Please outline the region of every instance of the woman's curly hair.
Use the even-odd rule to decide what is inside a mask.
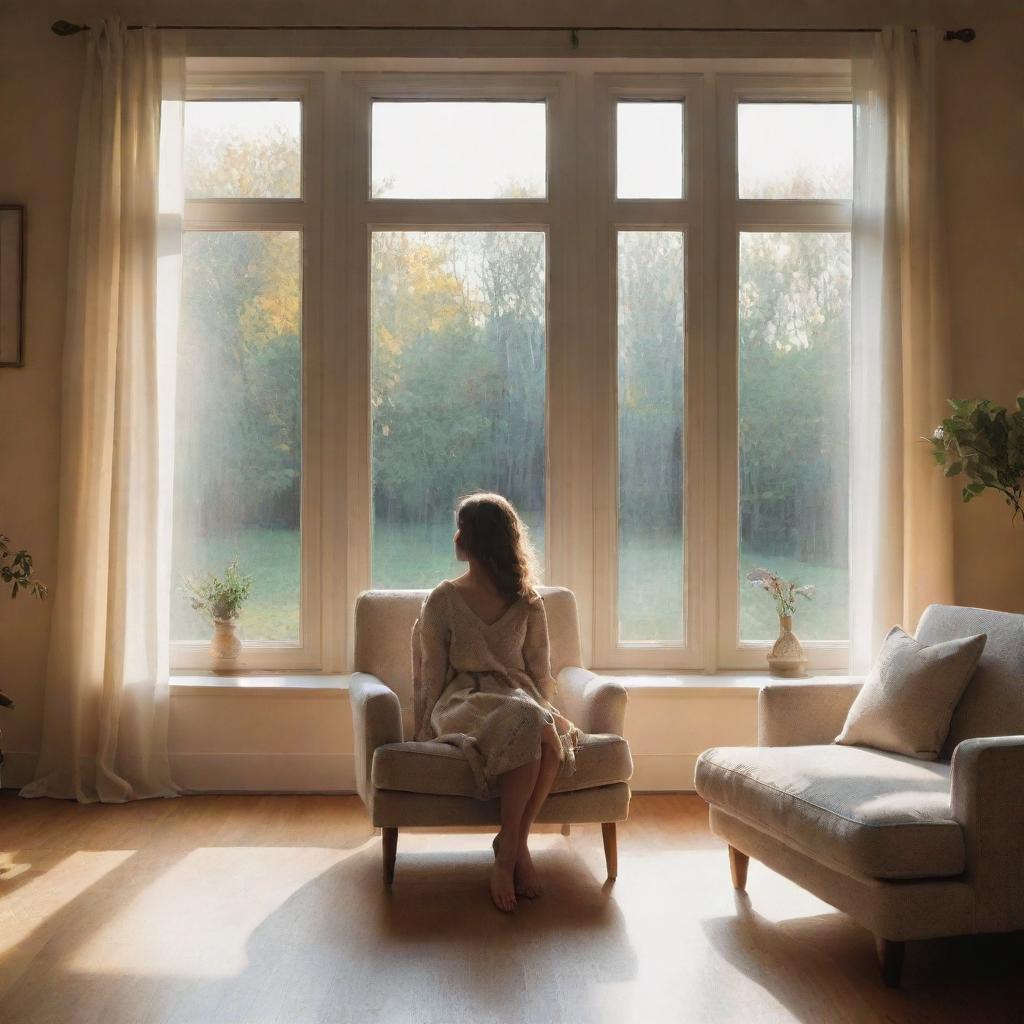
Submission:
[[[498,590],[510,600],[534,596],[538,578],[535,555],[528,534],[528,529],[512,504],[504,496],[492,492],[480,491],[461,496],[456,511],[456,522],[460,535],[460,547],[479,561],[489,574]]]

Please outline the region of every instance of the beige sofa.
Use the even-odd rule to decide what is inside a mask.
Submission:
[[[404,741],[413,732],[412,654],[411,633],[428,590],[377,591],[362,592],[356,603],[355,673],[349,684],[354,727],[356,787],[376,827],[381,827],[385,883],[393,881],[398,828],[418,826],[496,826],[500,821],[498,800],[477,800],[470,766],[458,749],[448,743]],[[616,822],[627,819],[632,761],[628,745],[622,737],[627,693],[621,685],[583,669],[576,602],[572,592],[564,588],[540,587],[548,622],[551,668],[559,686],[553,702],[589,736],[577,754],[577,773],[558,782],[537,817],[544,823],[602,823],[608,877],[613,880],[617,872]]]
[[[758,748],[715,748],[702,753],[696,768],[696,790],[709,803],[711,829],[728,844],[734,886],[744,890],[748,857],[754,857],[856,919],[876,935],[885,982],[898,986],[906,940],[1024,928],[1024,616],[979,609],[933,605],[924,612],[916,636],[925,645],[984,632],[988,637],[982,657],[955,712],[941,760],[928,762],[870,749],[833,745],[860,684],[855,682],[770,684],[760,691]]]

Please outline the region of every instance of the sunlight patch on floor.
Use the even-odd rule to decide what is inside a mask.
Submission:
[[[97,974],[172,977],[220,977],[238,975],[248,966],[247,942],[263,921],[315,878],[376,843],[372,840],[347,850],[305,847],[222,847],[193,849],[112,915],[108,922],[79,946],[64,962],[68,970]]]

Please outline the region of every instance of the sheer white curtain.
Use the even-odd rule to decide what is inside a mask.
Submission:
[[[180,165],[184,56],[180,34],[126,30],[120,18],[110,18],[90,32],[79,121],[72,211],[63,374],[59,549],[47,671],[42,749],[36,777],[20,794],[109,802],[179,794],[170,776],[167,749],[170,507],[173,443],[173,388],[182,209]]]
[[[862,672],[870,665],[887,630],[896,623],[912,631],[927,604],[953,600],[952,489],[933,464],[923,441],[947,411],[946,400],[950,395],[950,346],[944,312],[945,286],[936,140],[935,69],[937,30],[886,27],[853,62],[855,165],[853,216],[853,317],[851,519],[851,671]]]

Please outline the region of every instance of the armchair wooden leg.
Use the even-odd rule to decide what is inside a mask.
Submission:
[[[749,861],[749,857],[745,854],[730,845],[728,849],[732,882],[735,889],[742,892],[746,889],[747,876]]]
[[[899,988],[905,955],[905,942],[899,941],[894,941],[876,937],[876,947],[883,981],[889,988]]]
[[[397,827],[382,827],[382,836],[383,874],[385,885],[391,885],[393,881],[397,849],[398,831]]]
[[[570,823],[563,823],[561,827],[561,835],[568,837],[570,834]]]
[[[602,826],[602,832],[608,879],[614,881],[617,876],[617,834],[615,822],[604,822]]]

